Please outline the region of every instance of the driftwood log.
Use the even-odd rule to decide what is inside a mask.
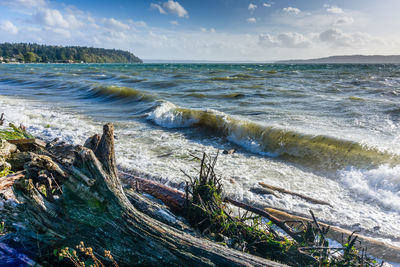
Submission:
[[[185,194],[182,192],[153,181],[151,181],[124,173],[122,173],[122,181],[134,187],[138,187],[145,192],[155,197],[160,199],[167,205],[176,211],[182,211],[185,207]],[[234,200],[226,196],[223,201],[230,203],[230,204],[266,218],[270,220],[283,229],[285,229],[292,238],[296,239],[296,235],[285,223],[286,221],[313,222],[313,220],[305,217],[291,214],[272,208],[266,208],[262,210],[242,202]],[[358,234],[355,234],[358,240],[362,242],[362,246],[367,248],[368,253],[373,256],[388,261],[400,262],[400,248],[366,236]],[[329,231],[326,235],[327,237],[340,242],[347,239],[352,233],[351,231],[338,227],[319,222],[319,225],[325,227],[329,227]]]
[[[89,143],[94,150],[81,146],[55,145],[42,152],[43,155],[35,155],[30,162],[25,163],[26,176],[14,182],[13,191],[17,205],[4,205],[0,218],[16,229],[11,235],[17,236],[27,254],[45,257],[54,257],[52,249],[65,246],[73,247],[81,241],[100,253],[105,250],[110,250],[115,260],[122,266],[280,266],[278,263],[237,251],[197,237],[193,234],[173,227],[157,220],[140,211],[133,204],[132,200],[138,201],[139,195],[133,192],[128,193],[132,196],[128,198],[117,175],[115,160],[113,126],[106,124],[101,138],[93,138]],[[52,192],[42,193],[37,187],[43,180],[45,184],[51,181],[62,186],[58,189],[59,194],[52,196]],[[101,255],[97,256],[104,259]]]
[[[290,191],[286,189],[270,185],[267,184],[262,182],[259,182],[259,185],[267,189],[276,191],[287,194],[293,195],[304,199],[312,203],[317,204],[332,206],[331,204],[325,201],[319,200],[296,192]]]

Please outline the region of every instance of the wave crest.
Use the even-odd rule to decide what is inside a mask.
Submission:
[[[170,128],[195,127],[201,127],[213,130],[224,136],[229,140],[253,152],[264,155],[281,157],[287,160],[300,163],[307,166],[322,165],[326,168],[335,170],[348,166],[355,166],[364,167],[377,166],[384,163],[400,163],[399,156],[373,148],[368,147],[356,142],[336,138],[322,135],[309,135],[290,130],[266,126],[250,121],[238,119],[221,112],[213,110],[199,110],[176,107],[173,103],[164,102],[148,115],[148,119],[163,127]]]

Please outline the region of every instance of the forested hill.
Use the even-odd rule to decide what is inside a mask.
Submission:
[[[68,47],[21,43],[2,43],[0,46],[0,58],[4,58],[0,61],[11,62],[41,62],[45,63],[49,62],[54,63],[62,63],[66,62],[71,63],[78,63],[82,62],[89,63],[142,63],[142,60],[130,52],[126,51],[112,49],[96,48],[90,47],[68,46]]]

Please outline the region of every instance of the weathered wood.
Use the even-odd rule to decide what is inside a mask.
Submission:
[[[1,139],[0,140],[0,158],[7,159],[13,153],[17,151],[17,146],[5,140]]]
[[[31,161],[34,155],[32,152],[21,152],[17,153],[14,153],[7,161],[12,167],[13,170],[22,170],[24,169],[24,165],[28,162]]]
[[[96,151],[97,148],[100,142],[101,136],[98,134],[96,134],[86,140],[84,144],[84,147],[86,147],[94,151]]]
[[[362,242],[362,246],[367,248],[367,252],[371,255],[378,258],[389,261],[394,262],[400,262],[400,248],[383,242],[375,239],[358,234],[353,235],[358,237],[356,239]],[[329,231],[325,236],[332,239],[341,242],[343,238],[345,241],[352,233],[351,231],[338,227],[318,222],[318,224],[324,227],[329,227]],[[282,211],[271,208],[266,208],[265,211],[279,219],[283,221],[293,221],[312,222],[313,220],[305,217],[293,215]]]
[[[13,153],[17,151],[17,147],[15,145],[8,142],[6,140],[0,139],[0,171],[2,171],[4,169],[10,169],[10,164],[6,161],[12,154]]]
[[[185,195],[183,192],[171,188],[156,182],[137,177],[123,172],[122,178],[123,182],[129,184],[133,187],[138,187],[143,191],[163,201],[168,206],[178,211],[184,209]],[[225,201],[233,205],[244,209],[269,219],[279,226],[283,226],[286,221],[295,221],[312,222],[312,219],[287,213],[283,211],[271,208],[267,208],[264,210],[258,209],[249,205],[229,198],[225,198]],[[357,234],[356,234],[364,247],[366,247],[371,255],[389,261],[400,261],[400,248],[385,243],[372,238]],[[352,233],[351,231],[319,222],[320,225],[324,227],[330,227],[327,237],[335,240],[339,242],[343,239],[347,239]],[[169,195],[169,197],[164,197],[164,195]],[[292,230],[286,229],[290,232]]]
[[[49,148],[48,157],[42,156],[25,165],[32,177],[39,177],[43,172],[53,174],[56,180],[62,181],[62,192],[52,198],[45,195],[37,189],[32,179],[21,179],[16,181],[14,185],[14,192],[21,204],[14,207],[9,207],[0,214],[0,219],[17,227],[16,234],[25,247],[29,248],[30,255],[43,255],[46,251],[51,255],[54,247],[59,248],[65,246],[73,247],[81,241],[99,253],[105,250],[110,250],[115,260],[122,266],[242,266],[283,266],[274,262],[227,248],[207,240],[196,237],[191,234],[161,222],[141,212],[133,206],[124,191],[119,179],[116,174],[114,150],[113,129],[111,124],[104,126],[104,132],[95,155],[93,151],[81,146],[62,146]],[[65,154],[67,159],[62,159]]]
[[[103,126],[103,133],[97,147],[94,151],[96,156],[103,165],[105,169],[108,174],[113,176],[114,180],[117,178],[117,167],[115,158],[114,141],[114,128],[113,124],[109,123]]]
[[[16,198],[12,190],[12,187],[15,181],[24,177],[25,176],[25,172],[24,171],[20,171],[12,174],[10,174],[4,177],[0,177],[0,193],[5,199],[9,199],[14,201],[17,199]]]
[[[262,182],[259,182],[259,185],[263,186],[262,187],[277,191],[283,193],[293,195],[304,199],[312,203],[317,204],[333,206],[331,204],[325,201],[320,200],[295,192],[290,191],[286,189],[270,185],[267,184]]]
[[[25,152],[27,151],[31,151],[37,148],[38,147],[42,147],[42,148],[46,147],[46,143],[43,141],[39,139],[33,138],[35,139],[21,139],[7,140],[8,142],[17,146],[19,150]]]
[[[257,194],[268,194],[272,195],[276,197],[279,197],[273,190],[266,188],[255,187],[250,189],[251,192]]]
[[[172,188],[151,180],[145,179],[120,171],[120,178],[122,182],[129,185],[134,188],[149,194],[158,199],[162,201],[175,212],[181,213],[185,206],[186,199],[184,193],[176,189]]]

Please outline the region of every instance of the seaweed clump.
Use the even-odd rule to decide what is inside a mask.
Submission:
[[[245,252],[293,266],[380,266],[378,262],[367,255],[365,248],[360,251],[356,248],[357,236],[350,235],[346,242],[342,242],[342,246],[330,248],[329,241],[325,236],[329,229],[319,225],[312,211],[313,223],[306,223],[297,221],[291,222],[280,221],[262,210],[238,203],[239,213],[235,216],[227,203],[235,204],[236,202],[224,197],[221,181],[217,176],[214,170],[219,153],[213,158],[204,153],[202,158],[195,157],[200,163],[199,177],[194,178],[185,174],[191,180],[186,189],[187,209],[187,215],[189,222],[206,236],[222,244]],[[246,211],[241,214],[240,210],[244,207]]]

